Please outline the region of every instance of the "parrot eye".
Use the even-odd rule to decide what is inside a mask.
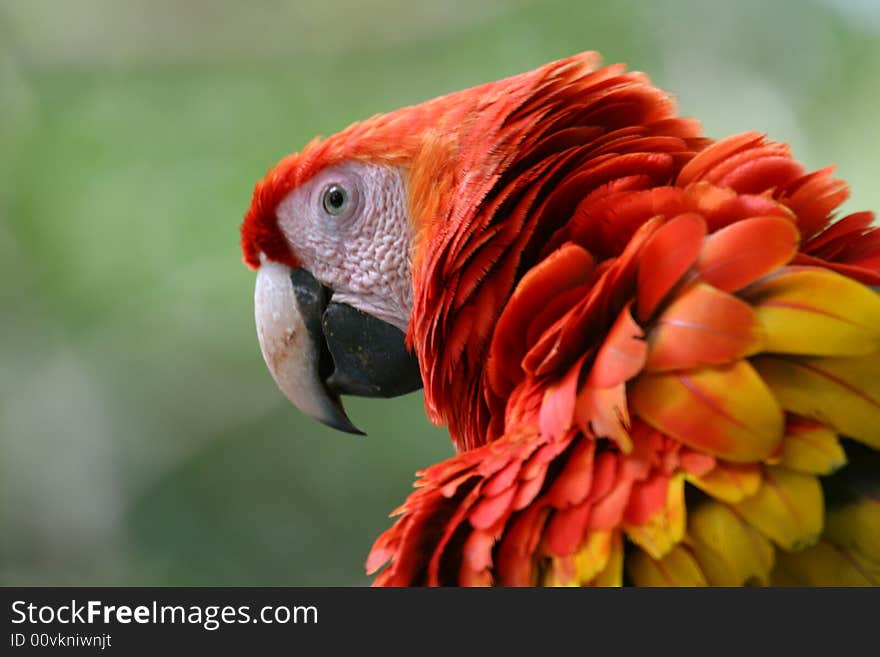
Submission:
[[[341,185],[335,183],[327,186],[323,192],[322,201],[323,208],[327,214],[334,216],[338,216],[346,212],[350,205],[350,196],[347,190]]]

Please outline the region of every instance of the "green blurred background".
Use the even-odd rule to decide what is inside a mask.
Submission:
[[[24,585],[356,585],[368,583],[361,566],[374,537],[389,524],[386,516],[409,492],[414,471],[453,453],[444,431],[428,425],[419,394],[392,401],[350,400],[350,416],[370,434],[365,440],[336,433],[303,418],[277,391],[260,356],[251,313],[254,274],[241,264],[237,231],[255,181],[267,167],[317,134],[330,134],[359,118],[524,70],[581,50],[600,49],[606,62],[625,61],[677,95],[682,113],[701,118],[711,137],[754,128],[792,143],[796,154],[811,168],[833,163],[854,188],[847,209],[879,208],[880,2],[873,0],[534,2],[457,0],[435,3],[342,0],[314,3],[146,0],[0,1],[0,581]]]

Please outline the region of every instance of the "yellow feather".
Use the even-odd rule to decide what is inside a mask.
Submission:
[[[787,434],[783,441],[780,464],[789,469],[811,474],[829,475],[847,463],[846,455],[835,433],[827,427],[817,426],[806,430],[798,431]]]
[[[869,356],[854,358],[826,358],[792,359],[764,356],[754,359],[755,367],[785,410],[815,419],[829,425],[839,433],[880,449],[880,352]]]
[[[624,528],[629,538],[643,549],[653,558],[660,559],[676,545],[684,537],[685,519],[684,478],[683,474],[678,474],[670,478],[665,506],[646,523],[642,525],[633,525],[625,524]]]
[[[552,559],[548,568],[543,577],[542,585],[556,587],[573,587],[589,585],[593,579],[600,575],[608,563],[613,551],[612,531],[591,531],[578,550],[571,556]]]
[[[705,475],[701,476],[696,476],[690,473],[685,474],[688,481],[712,497],[725,502],[737,502],[755,493],[761,485],[762,469],[759,465],[750,464],[744,465],[719,462],[717,466]]]
[[[744,463],[760,461],[774,453],[782,440],[784,429],[784,415],[771,391],[747,361],[743,360],[724,366],[642,375],[637,379],[631,391],[631,409],[650,425],[690,447],[733,462]]]
[[[824,536],[827,540],[847,552],[860,569],[875,581],[875,585],[880,585],[880,500],[872,498],[863,498],[828,509],[826,519],[826,528]]]
[[[707,586],[708,583],[697,562],[689,550],[680,544],[674,547],[662,560],[654,560],[645,552],[638,550],[626,560],[627,572],[630,578],[636,586],[655,587],[684,587]]]
[[[574,556],[577,582],[581,585],[586,585],[598,575],[605,567],[608,562],[612,549],[612,531],[594,531],[589,533],[587,539]]]
[[[554,557],[550,561],[549,567],[543,572],[540,583],[541,587],[578,587],[579,585],[576,575],[573,558],[569,556],[567,557]]]
[[[746,521],[785,550],[801,549],[816,542],[822,530],[824,509],[822,490],[815,476],[796,472],[779,467],[768,466],[765,470],[763,484],[756,493],[732,506]]]
[[[686,542],[690,547],[710,585],[717,586],[739,586],[752,583],[765,585],[769,583],[769,575],[774,563],[774,549],[770,542],[723,504],[708,500],[689,513]]]
[[[824,539],[815,545],[802,551],[791,553],[780,552],[777,557],[777,564],[771,576],[772,585],[787,586],[876,586],[880,583],[858,567],[845,552]]]
[[[614,587],[620,587],[623,583],[623,541],[619,532],[614,532],[611,536],[610,552],[605,566],[591,582],[591,586]]]
[[[786,268],[779,273],[756,284],[744,292],[744,297],[754,305],[760,323],[764,330],[763,352],[830,356],[845,356],[864,355],[880,350],[880,296],[869,288],[849,278],[828,270],[808,268]]]

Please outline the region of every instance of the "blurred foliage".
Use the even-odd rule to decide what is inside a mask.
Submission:
[[[368,583],[361,565],[370,545],[409,490],[414,471],[453,453],[445,432],[425,421],[420,394],[391,401],[350,400],[350,414],[370,435],[365,440],[338,434],[303,418],[277,391],[259,354],[252,318],[253,273],[241,264],[236,233],[254,182],[270,165],[317,134],[329,134],[362,117],[520,71],[587,48],[646,72],[678,97],[682,113],[699,117],[712,137],[753,128],[790,143],[810,168],[833,163],[854,188],[848,208],[880,208],[877,159],[880,148],[880,3],[852,0],[708,2],[696,0],[597,2],[327,2],[317,3],[115,0],[40,1],[4,0],[0,3],[0,402],[0,582],[7,584],[127,584],[344,585]]]

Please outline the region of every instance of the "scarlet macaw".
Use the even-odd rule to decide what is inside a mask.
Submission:
[[[339,395],[394,396],[423,386],[429,419],[447,425],[458,455],[425,469],[393,526],[377,539],[366,564],[378,585],[612,585],[877,584],[880,580],[880,347],[880,231],[866,211],[835,220],[834,211],[848,196],[848,187],[827,168],[808,174],[784,145],[750,132],[714,142],[702,135],[698,122],[677,116],[673,100],[644,76],[619,65],[600,67],[596,53],[583,53],[525,73],[367,119],[285,158],[257,183],[241,229],[244,262],[258,271],[255,298],[257,328],[264,358],[281,391],[306,414],[345,431],[358,431],[343,411]]]

